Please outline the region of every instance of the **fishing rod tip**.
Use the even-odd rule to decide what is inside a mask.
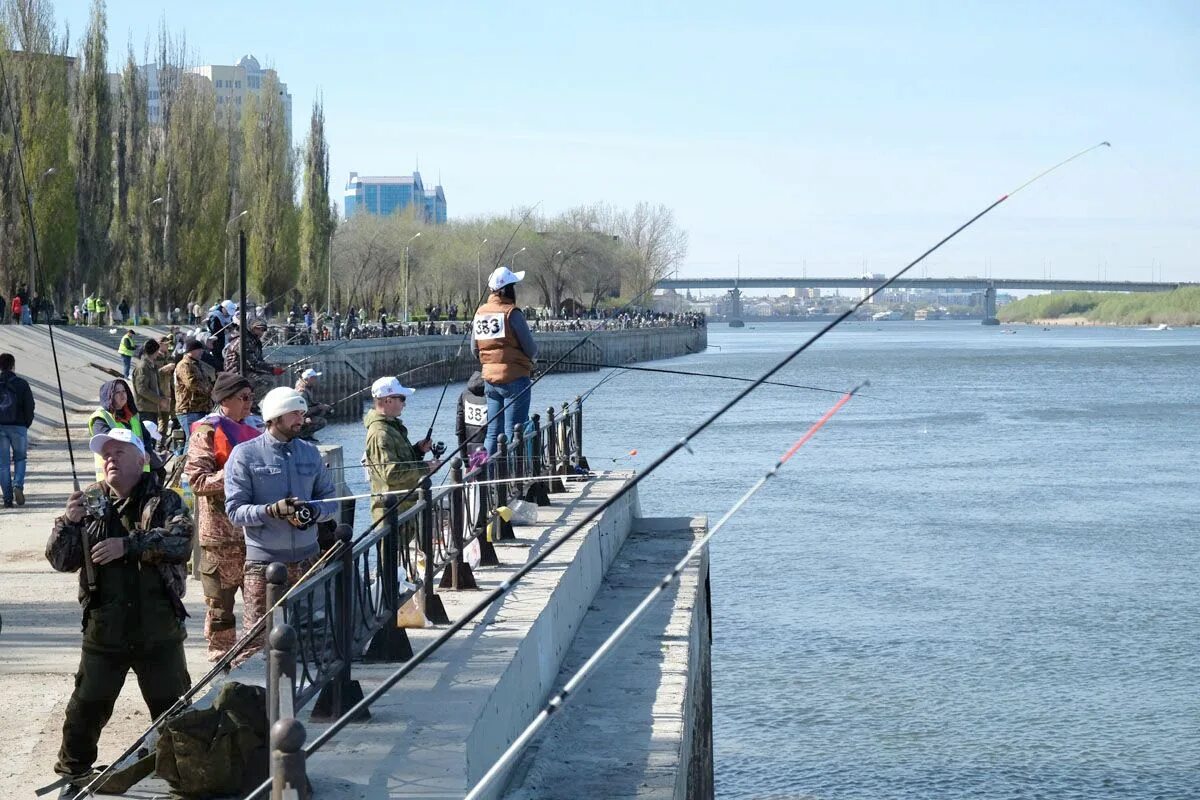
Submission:
[[[1108,141],[1103,141],[1099,144],[1102,146],[1109,147],[1111,148],[1111,143]]]

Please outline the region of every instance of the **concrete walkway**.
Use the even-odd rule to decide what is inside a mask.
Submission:
[[[45,560],[44,549],[54,518],[61,513],[73,485],[47,328],[43,326],[0,326],[0,352],[14,353],[17,374],[29,381],[35,398],[35,422],[31,430],[24,508],[0,509],[0,614],[4,619],[0,637],[0,706],[3,710],[6,757],[0,761],[0,797],[28,797],[32,789],[52,780],[64,710],[79,657],[81,611],[77,601],[77,577],[54,572]],[[90,483],[94,475],[92,457],[86,449],[86,418],[97,404],[99,385],[113,377],[101,367],[120,370],[121,364],[114,349],[70,333],[69,329],[54,329],[80,483]],[[150,722],[134,679],[129,680],[101,741],[100,762],[113,757]],[[201,629],[204,607],[198,585],[189,583],[185,604],[190,614],[187,653],[193,678],[207,670]]]

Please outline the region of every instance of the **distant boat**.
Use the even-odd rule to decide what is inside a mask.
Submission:
[[[1143,330],[1154,331],[1161,331],[1172,330],[1172,328],[1166,324],[1163,323],[1153,327],[1144,328]]]
[[[741,328],[745,327],[745,322],[740,319],[735,318],[728,321],[728,326],[732,328]]]

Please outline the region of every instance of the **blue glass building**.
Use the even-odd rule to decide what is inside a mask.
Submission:
[[[415,171],[411,176],[363,176],[351,171],[344,194],[344,209],[346,218],[351,219],[357,214],[388,215],[406,210],[415,205],[425,222],[429,224],[444,224],[447,220],[447,207],[443,187],[438,185],[430,189],[425,188],[419,171]]]

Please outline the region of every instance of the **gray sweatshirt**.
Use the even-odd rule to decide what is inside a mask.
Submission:
[[[338,510],[337,502],[318,502],[337,494],[333,482],[314,445],[297,438],[284,444],[268,433],[234,447],[225,466],[226,513],[232,523],[244,528],[248,561],[296,562],[319,553],[316,524],[304,530],[297,529],[285,520],[270,518],[266,512],[267,506],[281,499],[292,497],[315,504],[321,520],[332,518]]]

